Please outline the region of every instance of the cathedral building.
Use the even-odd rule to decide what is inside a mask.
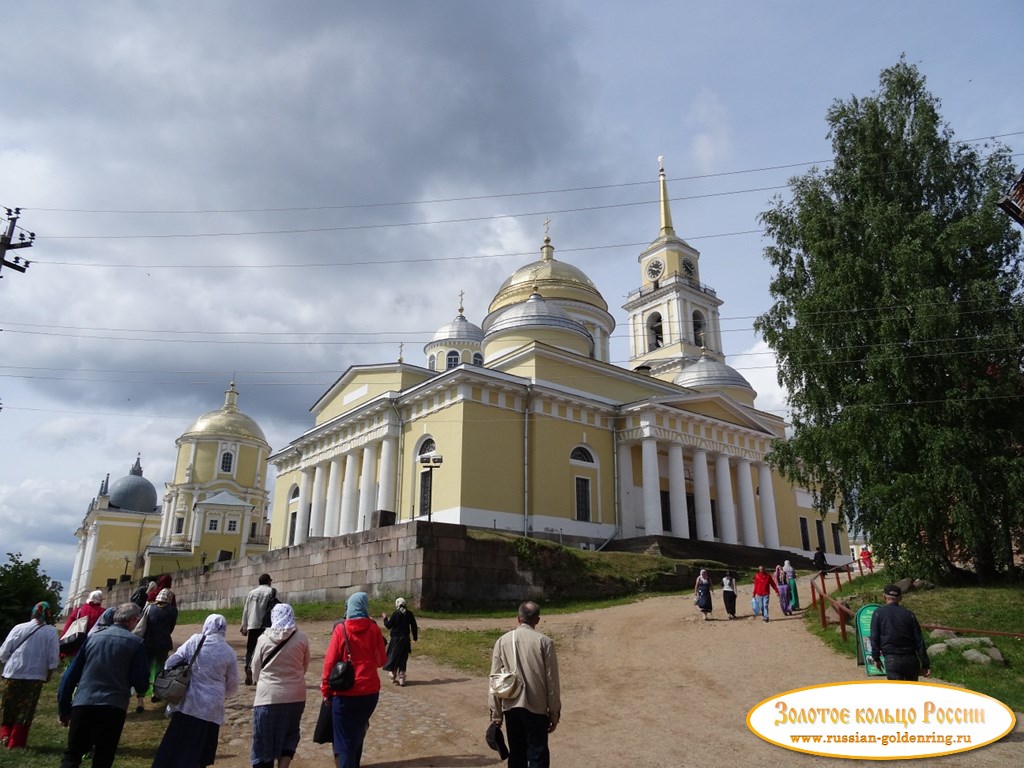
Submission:
[[[627,297],[630,368],[612,364],[608,344],[616,324],[600,291],[579,268],[557,259],[550,238],[545,236],[539,259],[518,269],[500,285],[479,327],[465,317],[463,308],[426,343],[422,366],[399,361],[352,366],[312,405],[313,426],[269,458],[276,467],[271,547],[278,548],[391,523],[423,519],[552,539],[593,548],[612,540],[660,535],[782,549],[809,555],[817,547],[840,556],[848,551],[848,536],[834,511],[822,520],[812,508],[810,494],[784,480],[765,462],[774,440],[785,437],[784,420],[755,406],[756,393],[742,375],[724,362],[717,291],[701,282],[701,254],[674,232],[663,168],[660,174],[660,227],[656,239],[638,255],[638,286]]]
[[[110,484],[105,478],[76,535],[79,542],[66,604],[69,609],[81,603],[92,589],[106,588],[119,581],[139,579],[266,551],[269,540],[266,518],[269,499],[266,481],[270,448],[258,423],[237,408],[238,393],[231,381],[222,407],[198,417],[176,441],[177,455],[173,480],[166,483],[161,505],[154,485],[144,477],[138,458],[128,475]]]

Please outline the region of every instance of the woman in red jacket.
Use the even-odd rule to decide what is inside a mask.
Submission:
[[[347,601],[346,619],[336,624],[325,655],[321,686],[321,691],[325,699],[330,699],[333,719],[333,745],[337,768],[359,768],[365,734],[372,714],[378,702],[381,685],[378,671],[386,662],[386,650],[382,631],[368,613],[368,595],[364,592],[356,592]],[[330,689],[327,682],[332,668],[338,662],[350,658],[354,665],[355,681],[352,687],[344,691]]]

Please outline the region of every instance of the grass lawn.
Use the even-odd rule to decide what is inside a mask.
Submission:
[[[1024,633],[1024,586],[957,586],[910,592],[904,595],[902,605],[915,613],[920,623],[956,628],[1017,633]],[[957,684],[998,699],[1017,712],[1024,712],[1024,638],[989,636],[1006,661],[1006,665],[981,665],[965,661],[959,651],[952,650],[931,660],[933,676],[944,681]],[[877,573],[846,582],[844,577],[841,592],[835,590],[834,580],[828,583],[833,599],[847,601],[854,610],[863,605],[872,603],[883,604],[882,589],[889,580],[884,574]],[[809,629],[838,651],[854,658],[856,653],[853,628],[848,626],[848,639],[844,644],[837,629],[835,613],[829,609],[830,626],[822,631],[818,611],[808,607],[805,616]],[[925,629],[926,644],[931,644],[929,630]],[[963,633],[963,638],[979,635]]]

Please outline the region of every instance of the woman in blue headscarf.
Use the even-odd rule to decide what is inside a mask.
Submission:
[[[226,640],[227,623],[221,614],[212,614],[206,619],[201,633],[193,635],[168,658],[165,664],[166,669],[192,661],[191,680],[185,696],[180,704],[167,706],[172,717],[154,758],[153,768],[203,768],[214,763],[220,727],[224,719],[225,699],[236,692],[239,686],[238,657]]]
[[[357,592],[350,597],[347,604],[346,618],[335,627],[326,653],[322,675],[321,690],[325,700],[331,701],[334,736],[333,740],[334,752],[338,768],[359,768],[365,735],[372,714],[378,702],[381,685],[378,670],[387,660],[384,638],[380,627],[369,617],[368,606],[369,600],[366,592]],[[354,685],[343,691],[332,689],[328,683],[331,671],[337,662],[350,659],[354,666]]]
[[[0,708],[0,746],[12,749],[26,746],[28,733],[33,720],[42,688],[45,682],[49,680],[59,661],[59,647],[56,629],[50,623],[50,605],[44,601],[36,604],[32,610],[30,620],[13,627],[0,648],[0,660],[3,664],[3,693]]]

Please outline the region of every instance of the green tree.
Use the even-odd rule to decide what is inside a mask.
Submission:
[[[17,624],[27,621],[35,604],[41,601],[48,601],[55,615],[59,611],[61,586],[59,582],[53,580],[40,570],[40,559],[23,562],[21,553],[8,553],[8,562],[0,567],[0,639],[5,638],[11,629]]]
[[[995,144],[977,148],[956,141],[917,67],[902,61],[881,73],[879,91],[869,97],[834,101],[827,114],[834,164],[790,180],[790,201],[777,197],[760,218],[772,243],[764,252],[776,272],[771,284],[772,307],[754,322],[778,358],[778,382],[787,389],[792,412],[793,439],[777,443],[772,460],[784,475],[813,491],[819,512],[838,504],[852,530],[866,532],[876,553],[898,575],[938,577],[971,570],[984,580],[1012,570],[1013,551],[1020,551],[1024,521],[1024,333],[1021,233],[994,204],[1014,174],[1008,150]]]

